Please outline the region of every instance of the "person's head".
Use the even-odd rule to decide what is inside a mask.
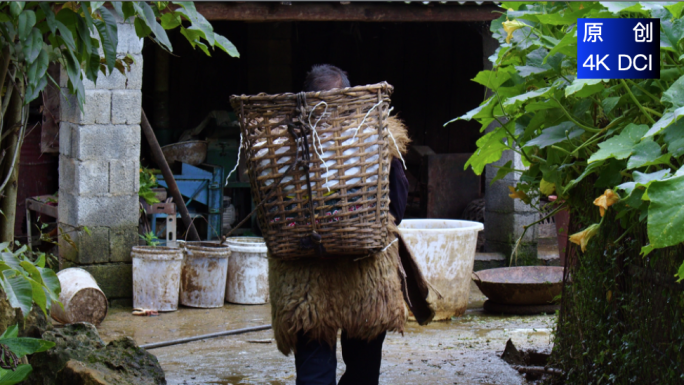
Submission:
[[[324,91],[336,88],[341,88],[350,87],[350,83],[347,76],[347,73],[343,71],[339,68],[328,64],[324,64],[320,65],[314,65],[309,73],[308,71],[304,84],[304,92],[319,91]]]

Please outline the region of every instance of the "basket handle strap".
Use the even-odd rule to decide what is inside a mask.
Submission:
[[[312,245],[319,257],[323,256],[325,253],[322,243],[322,238],[317,230],[315,211],[309,169],[310,171],[310,152],[308,140],[309,134],[313,131],[310,125],[306,110],[307,104],[305,92],[300,92],[297,96],[297,105],[296,109],[299,113],[299,131],[303,155],[299,163],[305,171],[307,189],[309,204],[312,230],[309,237]],[[288,125],[291,135],[295,136],[294,131],[294,125]],[[300,241],[302,246],[306,246],[306,237]]]

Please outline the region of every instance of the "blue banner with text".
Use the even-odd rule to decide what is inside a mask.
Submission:
[[[595,19],[578,19],[577,30],[577,79],[660,79],[660,19],[613,19],[597,18]]]

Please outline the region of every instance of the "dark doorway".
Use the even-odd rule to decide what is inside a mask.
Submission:
[[[327,63],[336,65],[347,71],[353,86],[387,81],[396,87],[392,99],[395,112],[407,122],[414,144],[428,146],[437,153],[465,153],[474,151],[480,128],[477,123],[460,121],[443,128],[444,123],[478,106],[484,99],[484,88],[470,80],[483,68],[481,33],[489,24],[483,22],[417,23],[307,22],[258,23],[214,21],[215,31],[230,39],[242,54],[240,59],[231,58],[223,52],[215,52],[210,59],[198,50],[194,51],[179,33],[170,36],[175,50],[170,59],[170,121],[173,134],[169,139],[177,139],[181,132],[198,125],[211,110],[230,110],[228,99],[231,94],[299,92],[305,75],[313,64]],[[143,107],[151,115],[154,98],[155,60],[154,45],[148,43],[143,51],[144,61]]]

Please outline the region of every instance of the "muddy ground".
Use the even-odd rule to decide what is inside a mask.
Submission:
[[[473,284],[468,312],[463,316],[447,322],[436,323],[423,327],[410,322],[404,335],[388,333],[383,350],[383,363],[380,383],[384,385],[395,384],[487,384],[517,385],[526,383],[523,377],[499,358],[509,337],[518,348],[548,350],[551,346],[551,335],[555,322],[555,315],[519,316],[486,315],[481,308],[484,298]],[[253,333],[198,341],[186,344],[150,350],[159,358],[169,384],[295,384],[294,358],[284,356],[277,350],[270,330]],[[270,305],[243,306],[226,304],[222,309],[200,309],[184,308],[172,313],[163,313],[157,317],[131,317],[131,309],[111,309],[110,313],[99,329],[103,340],[108,341],[123,335],[131,336],[140,344],[158,342],[233,329],[270,324]],[[338,379],[345,370],[338,343]]]

